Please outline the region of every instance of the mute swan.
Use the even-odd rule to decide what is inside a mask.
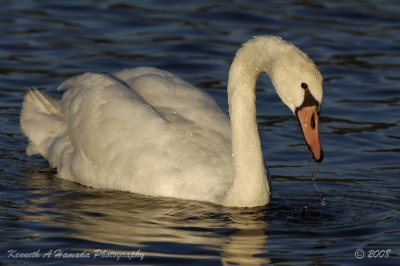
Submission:
[[[110,74],[88,73],[72,77],[61,84],[57,90],[65,91],[61,100],[55,100],[36,90],[29,91],[25,97],[20,120],[22,131],[29,138],[28,155],[39,154],[48,160],[50,165],[58,169],[58,177],[92,187],[127,191],[154,196],[162,196],[193,200],[206,201],[226,206],[249,207],[265,205],[270,201],[270,187],[262,154],[256,119],[255,90],[256,81],[260,73],[264,72],[268,74],[277,93],[281,99],[297,117],[306,142],[315,160],[319,163],[323,159],[318,130],[318,116],[322,99],[322,77],[316,66],[306,55],[293,45],[276,36],[258,36],[248,41],[237,52],[229,71],[228,94],[230,118],[221,110],[210,96],[169,72],[147,67],[141,67]]]

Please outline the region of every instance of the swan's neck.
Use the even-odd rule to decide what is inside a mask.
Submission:
[[[224,203],[227,206],[248,207],[261,206],[269,203],[270,193],[270,189],[267,174],[265,169],[259,134],[257,125],[255,87],[258,76],[262,72],[269,72],[269,65],[273,52],[265,49],[265,47],[257,47],[257,45],[247,45],[239,50],[233,62],[229,73],[228,90],[229,109],[232,134],[232,153],[234,165],[234,177],[232,186],[227,193]],[[262,49],[262,52],[257,49]]]

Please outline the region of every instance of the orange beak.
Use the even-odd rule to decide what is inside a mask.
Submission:
[[[319,133],[318,129],[319,123],[319,117],[317,111],[317,106],[305,106],[297,110],[296,114],[299,123],[306,143],[312,155],[314,160],[319,163],[323,161],[323,153],[320,141]]]

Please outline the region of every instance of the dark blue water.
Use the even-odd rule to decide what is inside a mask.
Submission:
[[[241,264],[248,265],[400,265],[400,45],[400,5],[398,1],[367,0],[361,1],[227,1],[134,1],[33,1],[0,1],[0,265],[15,264],[90,264],[197,265]],[[140,66],[155,66],[175,73],[211,94],[223,109],[227,111],[226,90],[227,72],[235,51],[250,37],[261,34],[275,34],[295,43],[315,60],[324,77],[324,98],[320,129],[326,160],[319,166],[311,160],[295,120],[289,110],[278,100],[267,78],[263,77],[258,84],[257,97],[258,117],[265,159],[273,175],[273,197],[269,206],[252,209],[231,209],[204,203],[147,197],[123,192],[93,189],[58,179],[43,158],[25,156],[26,139],[19,129],[19,115],[24,91],[33,85],[53,96],[60,96],[56,91],[57,85],[72,75],[86,71],[109,72]],[[318,171],[315,186],[311,175]]]

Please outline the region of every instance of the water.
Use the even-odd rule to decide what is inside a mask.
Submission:
[[[221,264],[270,265],[400,265],[399,197],[400,193],[400,98],[399,93],[400,73],[400,4],[396,1],[367,0],[358,1],[238,1],[234,3],[209,1],[186,2],[164,1],[30,1],[1,1],[0,26],[0,264],[93,264],[131,263],[147,265],[216,265]],[[60,96],[55,90],[57,85],[71,75],[87,71],[108,72],[145,65],[159,67],[175,73],[211,94],[223,109],[227,111],[226,90],[227,72],[235,50],[250,37],[258,34],[277,34],[301,47],[315,60],[324,76],[324,98],[320,129],[326,159],[319,167],[311,160],[295,120],[290,112],[277,98],[267,78],[262,77],[257,87],[258,117],[265,159],[273,176],[272,203],[265,207],[252,209],[231,209],[211,204],[141,196],[122,192],[93,189],[58,179],[42,158],[25,156],[26,139],[22,136],[18,123],[22,97],[27,87],[36,86],[52,96]],[[29,258],[13,258],[29,252],[37,252]],[[80,258],[61,258],[78,253],[84,253]],[[315,186],[311,174],[318,170]],[[383,258],[367,258],[380,254]],[[127,255],[118,259],[115,254]]]

